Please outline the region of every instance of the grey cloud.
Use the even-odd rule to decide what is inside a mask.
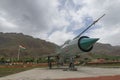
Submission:
[[[120,8],[119,3],[120,5],[120,0],[112,0],[114,1],[108,0],[91,0],[93,1],[85,0],[75,0],[71,1],[69,0],[63,1],[65,0],[0,0],[0,22],[2,22],[3,20],[4,24],[3,25],[0,23],[0,31],[5,32],[20,32],[31,35],[36,35],[39,37],[38,35],[43,35],[44,38],[45,36],[47,40],[49,37],[47,33],[51,32],[51,36],[55,31],[53,32],[52,32],[54,27],[55,28],[54,30],[58,30],[56,29],[63,30],[60,28],[68,27],[72,29],[72,28],[76,28],[73,26],[80,25],[85,25],[82,23],[83,21],[82,17],[83,19],[87,15],[91,17],[96,17],[96,18],[105,13],[108,14],[101,20],[100,25],[104,30],[104,31],[101,29],[101,32],[99,33],[106,33],[102,36],[99,34],[97,30],[95,30],[91,33],[88,33],[94,36],[95,35],[98,37],[103,37],[105,41],[115,44],[118,44],[116,43],[112,43],[119,38],[115,36],[120,34],[119,31],[114,35],[110,32],[108,31],[114,30],[112,31],[116,32],[114,29],[120,30],[119,28],[120,22],[119,24],[120,19],[120,15],[119,14]],[[9,24],[13,24],[17,27],[9,27]],[[112,38],[113,35],[114,37],[114,41]],[[92,34],[94,32],[96,32],[96,34]],[[107,33],[111,33],[111,35],[109,34]],[[57,1],[58,3],[60,4],[57,4]],[[72,30],[68,31],[69,32]],[[58,1],[60,1],[60,3],[59,2]],[[42,34],[39,34],[40,33]],[[109,35],[111,36],[108,36]]]
[[[18,31],[30,34],[32,32],[38,32],[43,31],[49,28],[50,27],[49,24],[51,20],[49,19],[52,19],[48,17],[51,15],[48,10],[52,8],[47,8],[50,6],[47,6],[47,3],[41,1],[41,3],[37,3],[40,1],[38,0],[3,0],[1,1],[0,2],[0,9],[6,13],[7,14],[6,18],[9,20],[12,20],[14,24],[18,25],[18,30],[16,31]]]

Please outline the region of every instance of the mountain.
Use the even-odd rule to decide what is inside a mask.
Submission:
[[[113,46],[109,44],[96,43],[92,51],[91,52],[93,53],[100,54],[113,55],[117,56],[118,54],[120,57],[120,46]]]
[[[36,38],[34,38],[31,36],[25,35],[21,33],[0,33],[0,56],[9,57],[17,57],[18,50],[19,46],[20,45],[24,46],[26,48],[25,50],[21,50],[20,56],[23,57],[38,57],[43,55],[46,54],[54,53],[56,49],[56,47],[58,47],[56,44],[48,42],[47,41]]]
[[[60,48],[55,44],[50,42],[47,42],[47,41],[36,38],[34,38],[31,36],[25,35],[21,33],[2,33],[1,31],[0,36],[0,58],[1,56],[4,57],[17,57],[19,45],[21,45],[25,47],[26,48],[25,50],[21,50],[20,57],[40,57],[40,56],[52,53],[55,53],[56,49],[56,48]],[[120,46],[112,46],[109,44],[96,43],[92,51],[91,52],[96,54],[100,54],[115,55],[119,55],[120,57]]]

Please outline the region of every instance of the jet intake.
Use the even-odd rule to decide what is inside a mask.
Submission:
[[[80,49],[81,50],[84,52],[88,52],[92,50],[93,46],[96,42],[97,40],[98,42],[99,38],[90,38],[86,36],[83,36],[79,38],[78,42],[78,46]]]

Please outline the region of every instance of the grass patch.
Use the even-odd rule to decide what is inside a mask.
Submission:
[[[32,69],[30,67],[28,68],[0,68],[0,77],[5,76],[16,73],[30,69]]]
[[[25,68],[23,64],[23,66],[19,65],[21,66],[16,65],[18,66],[15,65],[14,67],[12,66],[13,67],[9,66],[1,66],[0,64],[0,77],[6,76],[12,74],[13,74],[24,71],[28,70],[39,67],[40,69],[40,66],[27,66]],[[42,67],[43,67],[43,66],[42,65]]]

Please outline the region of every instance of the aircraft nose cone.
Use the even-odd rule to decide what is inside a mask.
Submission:
[[[97,40],[98,42],[99,38],[83,38],[82,40],[81,38],[80,44],[83,49],[87,49],[91,47],[92,45],[96,43]]]

